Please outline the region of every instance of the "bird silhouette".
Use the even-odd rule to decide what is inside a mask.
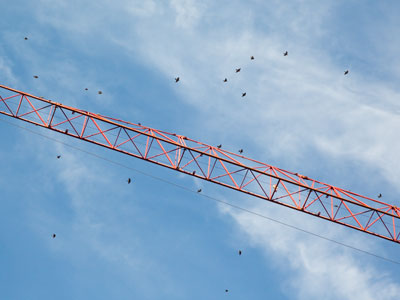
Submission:
[[[98,94],[102,94],[102,91],[98,91]]]
[[[225,289],[226,294],[228,291],[228,289]]]
[[[219,149],[223,146],[221,144],[216,147]]]
[[[223,82],[227,82],[228,81],[226,77],[223,81]]]
[[[32,76],[36,79],[39,78],[37,75]]]
[[[56,236],[56,234],[54,232],[52,235],[53,240]]]
[[[127,181],[129,185],[131,182],[131,178],[127,178],[129,179]]]
[[[236,69],[236,73],[240,72],[241,70],[241,68],[237,68],[239,69]]]
[[[176,83],[179,82],[180,78],[178,77],[176,77],[175,80]]]
[[[60,159],[61,157],[61,155],[57,155],[57,159]]]
[[[68,134],[68,129],[67,130],[66,128],[65,133]]]
[[[88,88],[85,88],[85,91],[88,91]]]
[[[242,153],[243,153],[243,149],[241,149],[237,152]]]
[[[253,60],[254,60],[254,56],[251,56],[250,59]]]
[[[317,215],[320,216],[321,214],[321,212],[318,212]]]
[[[28,40],[28,37],[24,37],[24,40]]]
[[[242,92],[242,97],[245,97],[246,96],[246,92],[244,92],[243,94]]]
[[[243,253],[242,252],[240,249],[238,252],[239,256]]]
[[[139,121],[138,125],[141,126],[141,123]]]
[[[202,189],[198,189],[197,192],[198,193],[202,192]]]
[[[192,175],[195,175],[196,173],[196,171],[194,171],[193,170]]]
[[[349,70],[346,70],[344,73],[344,75],[347,75],[349,72]]]
[[[286,51],[282,54],[285,56],[288,56],[288,51]]]
[[[378,196],[378,198],[381,198],[382,196],[381,192]]]

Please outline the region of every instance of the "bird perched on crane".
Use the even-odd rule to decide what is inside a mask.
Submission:
[[[241,149],[238,151],[241,155],[243,153],[243,149]]]

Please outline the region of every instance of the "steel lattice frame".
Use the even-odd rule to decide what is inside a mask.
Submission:
[[[24,121],[144,160],[214,183],[284,206],[394,242],[400,243],[400,209],[395,206],[379,201],[312,179],[300,174],[291,172],[212,146],[198,142],[184,136],[170,133],[77,109],[0,85],[0,113]]]

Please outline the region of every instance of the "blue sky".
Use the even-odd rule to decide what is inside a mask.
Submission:
[[[78,108],[180,134],[233,151],[243,148],[246,156],[372,197],[382,192],[384,201],[398,205],[400,173],[399,143],[400,113],[399,4],[395,1],[265,1],[124,0],[108,1],[2,1],[2,17],[0,21],[0,82],[5,85]],[[365,299],[397,299],[400,291],[399,266],[348,249],[224,205],[135,171],[140,171],[196,191],[199,187],[206,194],[354,246],[398,261],[399,245],[372,237],[175,173],[152,165],[1,116],[0,120],[18,125],[126,166],[122,167],[0,121],[2,166],[0,172],[2,214],[0,224],[0,299]],[[173,80],[177,75],[182,79],[177,85]],[[128,177],[134,178],[132,184],[125,183]],[[243,68],[237,75],[233,70]]]

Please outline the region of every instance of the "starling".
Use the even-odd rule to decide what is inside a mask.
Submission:
[[[242,92],[242,97],[245,97],[246,96],[246,92],[244,92],[243,94]]]
[[[102,94],[102,91],[98,91],[98,94]]]
[[[141,123],[139,121],[138,125],[141,126]]]
[[[61,157],[61,155],[57,155],[57,159],[60,159]]]
[[[223,81],[223,82],[227,82],[228,81],[226,77]]]
[[[243,149],[241,149],[238,151],[241,155],[243,153]]]
[[[237,68],[239,69],[236,69],[236,73],[240,72],[241,70],[241,68]]]
[[[131,182],[131,178],[127,178],[129,179],[127,181],[129,185]]]
[[[239,256],[243,253],[242,252],[240,249],[238,252]]]
[[[285,56],[288,56],[288,51],[286,51],[282,54]]]
[[[194,171],[193,170],[192,175],[195,175],[196,173],[196,171]]]
[[[56,236],[56,234],[54,232],[52,235],[53,240]]]
[[[65,133],[68,134],[68,129],[67,130],[66,128]]]
[[[381,198],[382,196],[381,192],[378,196],[378,198]]]
[[[28,40],[28,37],[24,37],[24,40]]]
[[[251,56],[250,59],[253,60],[254,60],[254,56]]]
[[[178,77],[176,77],[175,80],[176,83],[179,82],[180,78]]]
[[[321,212],[318,212],[317,215],[320,216],[321,214]]]
[[[200,193],[202,190],[203,189],[199,189],[198,188],[197,193]]]
[[[347,69],[344,73],[344,75],[347,75],[349,72]]]
[[[88,91],[88,88],[85,88],[85,91]]]
[[[36,79],[39,77],[36,75],[32,76]]]
[[[225,289],[226,294],[228,291],[228,289]]]
[[[221,144],[216,147],[219,149],[223,146]]]

